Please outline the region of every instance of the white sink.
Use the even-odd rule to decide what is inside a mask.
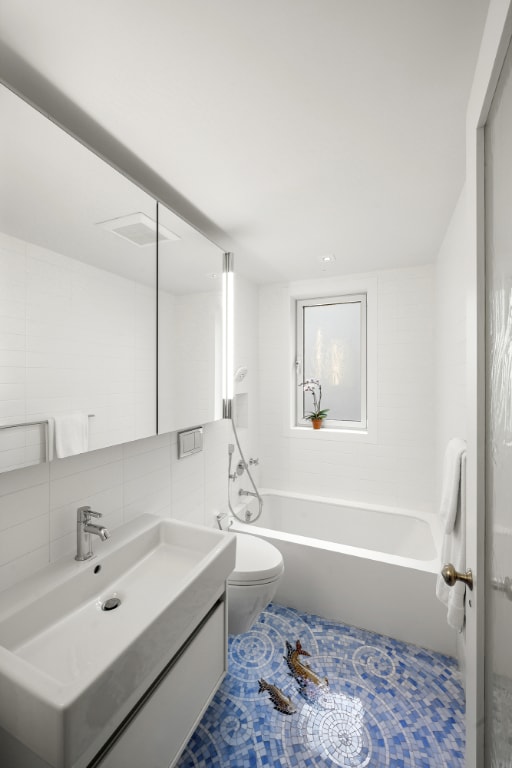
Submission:
[[[73,560],[49,566],[42,572],[0,595],[0,726],[55,768],[85,767],[222,593],[235,561],[235,538],[220,531],[145,515],[115,531],[107,542],[94,541],[96,557],[81,564]],[[120,605],[112,611],[102,610],[102,603],[113,596],[120,599]]]

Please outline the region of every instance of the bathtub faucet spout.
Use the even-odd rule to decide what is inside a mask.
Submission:
[[[258,494],[254,492],[243,490],[245,489],[239,489],[239,496],[249,496],[257,498],[258,496]]]

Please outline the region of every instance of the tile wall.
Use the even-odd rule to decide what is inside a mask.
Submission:
[[[469,244],[468,239],[466,202],[465,188],[463,189],[438,255],[436,266],[436,337],[435,341],[436,357],[436,484],[439,498],[441,485],[442,460],[447,442],[452,437],[466,438],[466,304]]]
[[[466,360],[467,348],[466,312],[468,263],[470,251],[468,242],[466,190],[463,188],[439,252],[436,265],[436,393],[436,458],[435,473],[437,498],[440,498],[444,452],[448,441],[454,437],[467,438],[466,412],[467,408]],[[465,669],[466,657],[465,630],[457,636],[457,654],[461,668]]]
[[[377,346],[376,441],[359,443],[330,440],[320,433],[296,439],[283,426],[289,403],[289,383],[282,371],[291,370],[289,294],[285,285],[257,286],[239,277],[237,282],[235,367],[246,366],[249,372],[243,381],[235,384],[235,396],[239,396],[239,436],[247,456],[261,459],[254,478],[263,486],[416,509],[436,510],[437,500],[436,473],[439,463],[439,447],[450,431],[461,428],[465,406],[459,392],[463,386],[464,332],[462,321],[463,285],[460,279],[462,212],[460,203],[436,265],[377,273]],[[4,589],[49,562],[74,553],[75,508],[86,503],[105,513],[105,521],[111,529],[145,511],[213,525],[215,512],[226,509],[227,443],[235,441],[228,421],[205,425],[205,451],[178,462],[175,433],[154,437],[0,475],[0,589]],[[230,486],[235,501],[239,487],[250,488],[245,474]]]
[[[7,473],[0,474],[0,590],[5,589],[48,564],[62,557],[74,557],[76,545],[76,507],[86,504],[104,514],[104,524],[114,531],[117,526],[143,513],[151,513],[210,525],[214,524],[214,514],[225,506],[227,456],[217,446],[227,444],[227,421],[205,425],[203,452],[178,461],[176,433],[149,438]],[[98,542],[96,546],[108,546],[108,542]]]
[[[376,286],[372,300],[377,303],[375,366],[376,392],[374,410],[368,414],[373,426],[373,437],[369,442],[356,439],[337,440],[322,432],[295,436],[283,425],[290,413],[290,384],[293,373],[293,355],[290,347],[290,286],[263,286],[260,292],[260,444],[264,462],[261,469],[263,486],[333,497],[431,511],[435,504],[433,481],[434,473],[435,407],[434,390],[435,266],[427,266],[379,272],[369,276]],[[327,295],[334,281],[326,277],[322,289],[321,281],[315,281],[315,289]]]

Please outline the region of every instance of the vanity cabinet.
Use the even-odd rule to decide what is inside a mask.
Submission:
[[[0,595],[0,767],[11,768],[167,768],[175,762],[223,678],[227,668],[226,582],[235,564],[236,538],[230,533],[145,514],[119,528],[110,546],[90,564],[71,562],[55,564]],[[101,610],[114,595],[120,599],[116,610]]]
[[[226,602],[224,598],[216,603],[166,666],[92,761],[82,759],[67,768],[171,768],[175,766],[183,750],[227,672],[227,635]],[[0,766],[7,768],[52,768],[54,767],[0,727]]]
[[[222,601],[205,619],[162,673],[99,755],[87,768],[169,768],[175,765],[185,745],[195,729],[224,676],[226,669],[225,602]]]

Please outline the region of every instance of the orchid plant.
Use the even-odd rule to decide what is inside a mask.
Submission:
[[[303,389],[303,393],[310,392],[313,399],[313,410],[304,416],[305,419],[310,420],[322,419],[326,417],[329,409],[321,409],[322,388],[319,379],[313,378],[309,378],[299,384]]]

